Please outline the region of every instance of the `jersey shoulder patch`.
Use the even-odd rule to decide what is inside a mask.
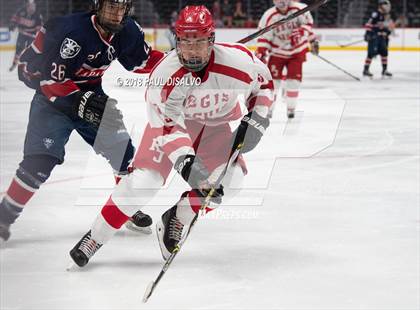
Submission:
[[[378,11],[377,13],[376,11],[372,13],[372,18],[376,18],[378,15]]]

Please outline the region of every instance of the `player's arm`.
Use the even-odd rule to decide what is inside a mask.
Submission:
[[[301,21],[301,27],[303,30],[303,34],[307,36],[311,48],[311,52],[316,55],[320,54],[319,53],[319,42],[313,30],[313,25],[314,23],[312,15],[310,12],[306,13],[300,17]]]
[[[18,25],[20,19],[19,14],[20,10],[19,10],[11,17],[9,25],[9,30],[11,31],[15,30]]]
[[[175,169],[193,189],[201,189],[206,187],[209,173],[200,158],[196,156],[191,139],[186,129],[183,109],[183,105],[185,98],[183,91],[176,86],[167,97],[164,95],[165,88],[155,87],[150,86],[147,91],[146,98],[148,104],[149,120],[151,128],[161,128],[161,134],[155,138],[163,152],[165,153],[173,164]]]
[[[62,33],[60,25],[55,25],[53,19],[44,29],[44,33],[39,32],[31,48],[31,55],[25,55],[24,61],[26,60],[31,64],[31,56],[36,57],[34,61],[39,69],[39,89],[50,102],[53,106],[73,119],[81,118],[95,126],[99,126],[100,123],[109,127],[121,127],[122,123],[122,117],[121,112],[117,109],[115,100],[109,100],[107,96],[89,91],[82,91],[73,80],[76,72],[82,65],[86,59],[88,51],[83,48],[84,44],[83,39],[78,32],[74,33]],[[107,107],[106,122],[102,122],[105,111],[105,107]]]
[[[271,74],[266,66],[260,61],[256,59],[252,66],[253,70],[253,81],[251,94],[247,100],[246,105],[248,109],[248,113],[242,119],[240,124],[233,134],[233,149],[236,149],[239,144],[243,142],[243,146],[241,150],[242,153],[246,153],[254,149],[260,141],[270,123],[268,116],[269,110],[274,100],[274,87]]]
[[[257,39],[257,49],[255,54],[262,62],[267,63],[268,59],[268,55],[272,48],[273,35],[274,31],[269,31],[262,35]],[[259,22],[258,29],[259,30],[269,26],[269,22],[268,19],[271,14],[270,15],[268,11],[266,11],[261,18]]]
[[[365,32],[364,39],[367,43],[368,42],[373,39],[373,29],[375,24],[376,26],[378,15],[377,11],[373,12],[367,23],[365,25]]]
[[[123,52],[118,59],[120,63],[124,66],[126,70],[141,74],[150,73],[154,66],[164,57],[164,53],[157,50],[153,50],[151,46],[145,41],[145,37],[144,32],[140,26],[134,21],[130,20],[128,23],[126,31],[127,31],[127,42],[125,45]]]

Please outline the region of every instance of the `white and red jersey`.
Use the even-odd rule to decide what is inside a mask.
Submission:
[[[196,73],[187,70],[180,63],[176,51],[172,51],[155,67],[150,76],[150,85],[147,90],[146,95],[150,126],[154,128],[161,128],[161,135],[155,139],[173,164],[181,155],[195,154],[185,123],[188,119],[207,126],[216,126],[240,119],[246,112],[244,107],[250,111],[254,111],[265,116],[273,101],[273,82],[269,69],[242,44],[232,44],[216,43],[212,50],[209,62],[200,81]]]
[[[283,58],[290,58],[298,54],[305,53],[308,51],[309,45],[309,41],[312,41],[314,35],[312,31],[313,19],[309,11],[306,13],[262,35],[257,41],[257,48],[262,49],[267,49],[269,54],[275,56]],[[260,20],[258,28],[261,29],[266,27],[306,7],[305,4],[292,1],[286,13],[282,13],[275,6],[267,10],[263,15]],[[298,42],[292,43],[291,36],[292,32],[297,29],[300,29],[303,35],[298,38]]]

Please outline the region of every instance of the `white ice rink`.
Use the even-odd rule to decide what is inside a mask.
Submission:
[[[144,290],[161,269],[162,261],[155,233],[149,236],[136,234],[123,230],[97,253],[85,269],[71,273],[64,271],[69,261],[68,252],[87,230],[112,188],[112,173],[104,159],[95,155],[77,134],[72,135],[66,149],[66,162],[54,170],[52,177],[33,198],[12,229],[12,236],[6,248],[1,250],[0,309],[278,309],[420,309],[419,244],[419,178],[420,54],[415,52],[390,52],[390,70],[395,74],[392,80],[379,80],[380,64],[377,58],[371,68],[377,79],[357,82],[311,55],[305,66],[305,76],[297,118],[286,124],[284,106],[279,106],[264,141],[248,158],[250,174],[242,196],[199,221],[185,246],[147,304],[140,303]],[[22,156],[22,150],[32,92],[17,80],[16,73],[6,72],[13,54],[5,52],[1,54],[0,110],[1,114],[1,180],[0,192],[5,192]],[[123,72],[119,66],[114,66],[106,75],[104,89],[119,100],[127,124],[137,141],[146,118],[143,88],[117,87],[117,78],[133,77]],[[174,182],[144,210],[156,218],[175,202],[183,184],[175,177]],[[322,55],[360,77],[365,52],[323,52]]]

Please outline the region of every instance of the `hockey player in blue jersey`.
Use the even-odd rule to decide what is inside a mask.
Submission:
[[[164,54],[153,50],[144,39],[144,34],[140,26],[128,16],[131,6],[131,0],[94,0],[94,12],[78,13],[52,19],[45,24],[38,33],[33,43],[22,54],[18,68],[19,78],[28,86],[36,90],[32,101],[23,152],[24,156],[8,189],[0,204],[0,240],[6,241],[10,236],[10,227],[20,215],[28,201],[48,178],[55,166],[63,163],[66,144],[72,131],[76,130],[85,141],[92,146],[96,153],[105,157],[118,175],[128,173],[130,163],[134,154],[134,147],[124,125],[122,115],[116,105],[117,101],[105,95],[101,85],[101,78],[111,62],[117,59],[127,70],[145,74]],[[132,221],[139,226],[151,226],[151,218],[139,211],[132,217]]]
[[[14,59],[9,71],[13,71],[18,63],[19,56],[25,48],[31,44],[34,39],[37,32],[41,28],[42,24],[42,16],[37,10],[36,4],[34,0],[25,0],[25,6],[19,9],[12,17],[10,21],[9,30],[12,31],[17,28],[19,33],[16,43],[16,47]]]
[[[372,13],[370,18],[366,25],[365,41],[368,43],[368,54],[364,66],[363,75],[369,77],[373,77],[373,75],[370,71],[369,68],[373,58],[379,54],[381,56],[382,68],[382,77],[392,77],[392,74],[388,70],[388,53],[389,37],[391,33],[389,16],[391,8],[391,4],[389,0],[379,0],[378,5],[378,9]]]

